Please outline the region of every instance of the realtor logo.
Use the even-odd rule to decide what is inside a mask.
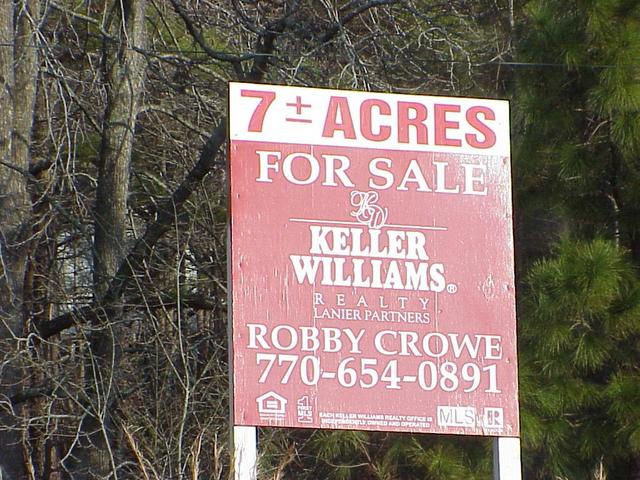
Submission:
[[[277,421],[284,421],[287,399],[273,391],[270,391],[256,398],[256,400],[258,407],[258,412],[261,419],[265,419]]]
[[[488,428],[504,428],[504,416],[503,409],[498,407],[485,407],[483,413],[483,427]]]

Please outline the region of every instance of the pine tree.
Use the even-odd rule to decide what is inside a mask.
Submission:
[[[636,478],[640,470],[638,442],[640,419],[637,403],[640,381],[637,367],[640,326],[640,293],[636,270],[640,257],[640,172],[638,163],[640,147],[640,2],[620,0],[563,1],[539,0],[528,2],[523,11],[526,20],[520,31],[519,60],[528,64],[518,77],[514,103],[516,124],[515,180],[521,272],[543,253],[550,257],[533,264],[525,278],[520,310],[521,392],[524,456],[529,478],[590,478],[596,471],[608,478]]]
[[[639,201],[640,171],[637,164],[640,151],[640,66],[636,63],[640,55],[640,4],[622,0],[605,0],[582,2],[567,2],[555,0],[536,0],[526,4],[525,11],[527,22],[523,23],[519,51],[519,61],[531,63],[521,71],[515,93],[516,145],[515,151],[518,197],[521,213],[553,211],[553,215],[545,214],[545,219],[582,236],[592,238],[597,234],[618,239],[631,250],[635,261],[640,260],[640,218]]]
[[[560,475],[570,478],[586,478],[603,463],[611,478],[630,478],[630,465],[638,451],[637,435],[640,431],[640,410],[633,394],[638,392],[639,378],[637,372],[637,343],[640,338],[640,283],[628,257],[613,241],[599,238],[591,241],[562,240],[555,249],[554,258],[537,263],[527,277],[527,291],[522,307],[523,320],[521,324],[521,378],[523,409],[522,416],[526,464],[544,478]]]

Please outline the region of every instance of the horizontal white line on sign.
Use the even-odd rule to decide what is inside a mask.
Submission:
[[[291,218],[288,220],[292,222],[307,223],[319,224],[338,225],[344,225],[363,226],[363,224],[358,222],[338,221],[318,219],[309,219],[295,218]],[[386,224],[382,227],[389,227],[407,229],[419,229],[423,230],[444,231],[448,231],[447,227],[433,226],[402,225],[396,224]]]

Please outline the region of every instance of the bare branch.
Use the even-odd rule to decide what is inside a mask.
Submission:
[[[324,34],[320,36],[319,41],[322,43],[326,43],[334,38],[340,31],[346,25],[366,11],[383,5],[393,5],[401,2],[403,0],[371,0],[367,2],[357,7],[357,8],[345,15],[327,29],[327,30]]]
[[[240,56],[217,51],[213,50],[206,41],[177,0],[170,0],[173,7],[176,12],[181,18],[190,34],[198,44],[210,57],[220,61],[230,62],[233,66],[235,73],[241,78],[244,74],[241,63],[252,58],[252,55],[246,55]]]
[[[102,303],[97,303],[60,315],[53,319],[38,326],[38,332],[41,337],[48,338],[61,332],[71,327],[77,323],[92,322],[96,320],[102,305],[108,305],[114,302],[127,290],[135,286],[137,279],[141,278],[152,250],[160,238],[172,227],[176,213],[180,211],[188,198],[199,186],[204,178],[213,168],[216,164],[216,158],[220,149],[226,140],[226,118],[214,130],[203,149],[197,163],[180,185],[168,199],[158,205],[156,220],[148,226],[142,237],[138,239],[120,267],[105,294]]]

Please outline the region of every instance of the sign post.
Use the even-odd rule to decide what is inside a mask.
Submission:
[[[230,87],[230,167],[233,405],[234,425],[371,430],[492,436],[497,438],[496,463],[501,471],[512,468],[501,452],[514,452],[519,434],[508,102],[492,100],[354,92],[254,84],[232,83]]]
[[[521,458],[520,439],[516,437],[495,437],[493,441],[493,480],[521,480]]]
[[[233,454],[234,480],[256,480],[257,476],[257,436],[256,427],[248,426],[233,426]]]

